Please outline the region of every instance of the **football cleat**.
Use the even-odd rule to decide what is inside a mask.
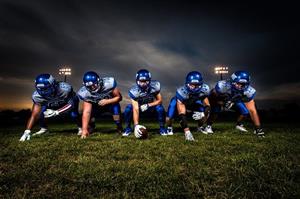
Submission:
[[[254,131],[254,135],[255,134],[259,137],[265,137],[265,134],[262,128],[258,128]]]
[[[195,141],[195,140],[191,132],[190,131],[186,131],[185,134],[185,140],[188,141]]]
[[[244,124],[238,124],[240,125],[236,125],[236,129],[243,132],[248,132],[248,130],[242,125]]]
[[[209,125],[207,125],[204,130],[206,133],[207,134],[213,134],[214,133],[211,126]]]
[[[130,135],[132,133],[132,129],[130,127],[126,127],[122,135],[122,136],[126,137]]]
[[[164,136],[168,135],[166,128],[162,127],[160,127],[160,135]]]
[[[41,135],[49,132],[50,131],[46,128],[41,128],[40,130],[33,134],[31,135],[34,136]]]
[[[202,126],[197,128],[197,132],[202,132],[203,134],[207,134],[209,133],[205,131],[205,128],[206,127]]]
[[[167,135],[173,135],[173,127],[167,127]]]

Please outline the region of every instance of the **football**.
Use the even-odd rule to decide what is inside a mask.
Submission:
[[[148,137],[148,132],[146,128],[140,128],[140,130],[142,133],[141,137],[139,138],[142,139],[147,139]]]
[[[148,132],[145,126],[139,125],[135,127],[135,131],[134,133],[136,138],[141,139],[147,139],[148,137]]]

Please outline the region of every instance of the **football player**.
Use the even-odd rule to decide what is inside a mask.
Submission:
[[[250,86],[250,76],[248,72],[244,71],[235,71],[231,76],[229,80],[218,81],[214,89],[212,89],[209,95],[209,99],[212,108],[210,116],[207,122],[207,126],[202,130],[208,133],[214,133],[211,126],[216,119],[218,114],[222,109],[226,111],[232,109],[230,108],[235,108],[240,114],[237,120],[236,129],[245,132],[248,130],[243,126],[242,121],[245,118],[250,114],[250,116],[254,124],[255,128],[254,132],[257,136],[264,137],[264,132],[261,126],[260,119],[256,109],[254,98],[257,90]]]
[[[45,118],[55,117],[56,116],[66,112],[69,112],[72,119],[76,121],[78,128],[78,133],[82,132],[81,131],[81,122],[78,111],[79,99],[73,89],[71,85],[65,82],[57,82],[52,75],[48,74],[41,74],[36,77],[35,82],[35,86],[36,90],[32,96],[33,104],[31,117],[29,119],[27,123],[26,129],[19,141],[25,141],[30,139],[31,134],[31,130],[37,120],[40,119],[40,123],[41,129],[37,132],[32,135],[33,136],[42,134],[47,132],[48,130],[47,126],[45,122]]]
[[[210,105],[208,100],[209,88],[207,84],[203,83],[203,79],[201,73],[197,71],[192,71],[187,74],[185,82],[185,85],[177,89],[176,96],[171,99],[168,109],[166,121],[167,121],[167,131],[168,135],[173,135],[173,131],[172,124],[175,115],[178,115],[180,119],[180,124],[184,131],[186,140],[190,141],[194,141],[193,136],[188,126],[186,115],[187,111],[192,111],[193,113],[192,118],[198,122],[198,128],[199,130],[206,120],[209,114],[210,109]]]
[[[122,100],[122,96],[118,88],[117,89],[117,84],[116,80],[112,77],[106,77],[100,78],[96,72],[91,71],[84,73],[83,80],[83,86],[77,93],[80,99],[83,100],[82,130],[81,138],[85,138],[92,132],[95,127],[95,117],[96,113],[101,113],[108,112],[112,113],[114,121],[117,127],[117,132],[121,134],[123,129],[122,130],[122,125],[120,120],[121,110],[119,102]]]
[[[124,114],[126,127],[123,136],[127,136],[131,134],[132,130],[131,126],[132,118],[133,118],[134,127],[134,131],[139,131],[139,117],[140,113],[146,112],[148,111],[152,112],[156,111],[158,119],[160,128],[160,135],[167,135],[165,127],[165,112],[164,108],[162,104],[162,97],[160,91],[161,87],[160,86],[160,82],[155,80],[151,80],[151,74],[148,70],[142,69],[136,73],[136,83],[129,91],[129,96],[131,99],[131,104],[128,104],[125,109]]]

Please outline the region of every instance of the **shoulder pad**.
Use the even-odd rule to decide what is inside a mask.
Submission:
[[[159,81],[153,80],[152,80],[150,84],[151,90],[153,90],[155,92],[160,92],[161,86]]]
[[[180,100],[181,101],[183,101],[187,99],[189,94],[189,93],[186,88],[185,86],[181,86],[183,87],[179,87],[176,92],[176,98]]]
[[[32,99],[35,104],[43,104],[41,103],[48,101],[42,97],[37,91],[34,91],[32,95]]]
[[[72,86],[68,83],[64,82],[59,82],[58,84],[58,88],[64,91],[70,92],[72,90]]]
[[[204,94],[208,95],[210,90],[209,86],[207,84],[203,84],[201,90]]]
[[[81,100],[85,100],[90,96],[90,92],[87,90],[85,86],[81,87],[77,93],[77,94]]]
[[[256,93],[256,91],[253,87],[249,86],[244,92],[244,94],[249,100],[249,101],[253,99]]]
[[[103,89],[104,91],[109,90],[114,90],[112,89],[116,88],[117,84],[115,79],[112,77],[104,77],[103,80]]]
[[[135,99],[139,97],[140,91],[139,87],[136,85],[135,85],[131,87],[129,91],[129,96],[131,99]]]
[[[230,88],[230,84],[224,80],[220,80],[222,81],[218,81],[215,87],[216,92],[222,94],[226,93]]]

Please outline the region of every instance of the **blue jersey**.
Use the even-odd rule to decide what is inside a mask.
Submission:
[[[58,83],[55,94],[53,97],[44,97],[42,96],[36,91],[33,93],[32,98],[34,104],[38,104],[44,106],[51,107],[55,107],[59,108],[66,105],[67,103],[71,103],[70,102],[76,94],[75,93],[71,85],[65,82],[58,82]]]
[[[198,104],[202,104],[202,102],[207,96],[208,98],[209,91],[209,87],[207,84],[203,84],[199,92],[194,93],[190,92],[186,86],[183,86],[177,89],[176,94],[176,98],[182,102],[183,104],[188,105],[192,105],[198,103]]]
[[[161,86],[160,88],[160,82],[156,81],[157,80],[152,80],[149,87],[150,88],[145,91],[144,91],[137,85],[133,86],[129,91],[129,97],[134,100],[138,102],[139,105],[150,103],[156,100],[156,95],[160,93]]]
[[[100,100],[105,99],[109,99],[113,98],[113,90],[116,88],[117,84],[114,78],[112,77],[106,77],[101,80],[103,80],[103,84],[102,89],[98,89],[100,90],[94,93],[89,91],[85,86],[81,87],[77,94],[81,100],[92,103],[98,103]]]
[[[224,96],[226,101],[231,100],[229,101],[238,102],[248,102],[255,98],[256,91],[253,87],[249,86],[244,90],[240,91],[238,91],[234,89],[232,89],[231,83],[232,82],[223,80],[218,82],[217,83],[215,87],[215,91],[220,95]]]

